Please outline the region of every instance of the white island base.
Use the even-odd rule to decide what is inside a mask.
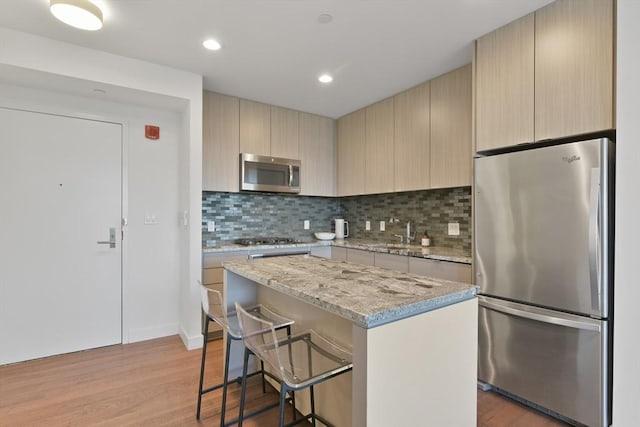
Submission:
[[[225,271],[225,292],[228,308],[232,308],[234,300],[246,305],[262,303],[295,320],[293,333],[308,329],[312,329],[346,347],[351,347],[353,354],[353,371],[315,387],[316,411],[338,427],[348,426],[365,427],[426,426],[476,427],[477,329],[477,299],[473,298],[371,328],[364,328],[345,318],[229,271]],[[241,371],[243,347],[240,342],[233,342],[231,351],[230,378],[237,377]],[[296,394],[297,407],[303,414],[309,411],[307,391]]]

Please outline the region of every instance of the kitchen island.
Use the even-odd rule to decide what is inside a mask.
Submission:
[[[225,293],[228,307],[232,308],[234,300],[246,305],[261,302],[295,320],[294,332],[311,328],[353,350],[353,373],[337,377],[316,389],[316,411],[338,426],[442,425],[473,426],[476,422],[477,307],[476,288],[470,285],[311,256],[288,256],[282,257],[225,262]],[[241,346],[232,349],[231,375],[237,374],[241,366]],[[304,395],[296,401],[303,412],[307,409],[307,399]]]

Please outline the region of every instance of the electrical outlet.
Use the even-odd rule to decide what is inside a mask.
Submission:
[[[207,224],[207,231],[210,232],[215,232],[215,221],[208,221]]]
[[[371,229],[371,222],[367,220],[366,222],[365,220],[365,229],[366,231],[370,231]]]
[[[304,220],[304,224],[303,226],[305,230],[308,230],[310,227],[310,221],[308,220]]]
[[[380,221],[379,225],[380,227],[380,231],[384,231],[386,230],[385,221]]]
[[[459,223],[455,222],[453,223],[448,223],[448,235],[456,236],[460,235],[460,232]]]

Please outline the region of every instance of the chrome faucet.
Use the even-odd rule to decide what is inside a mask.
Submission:
[[[407,222],[406,229],[406,243],[409,244],[415,239],[415,230],[412,234],[411,231],[411,226],[410,222]]]
[[[400,234],[394,234],[394,237],[396,237],[400,238],[400,242],[402,245],[404,237],[404,236]]]

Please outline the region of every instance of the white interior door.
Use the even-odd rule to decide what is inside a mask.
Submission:
[[[2,229],[0,250],[0,365],[47,356],[120,343],[122,326],[121,246],[122,190],[122,126],[118,124],[0,108],[0,222]],[[115,228],[115,248],[97,241],[109,241],[109,228]]]

